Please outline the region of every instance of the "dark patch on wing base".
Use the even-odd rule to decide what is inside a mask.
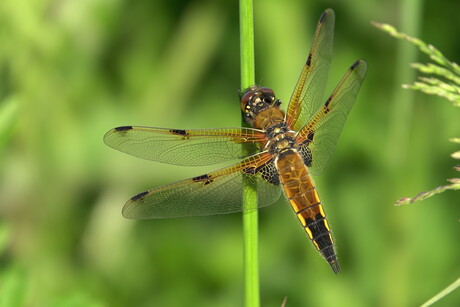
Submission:
[[[315,132],[312,130],[308,133],[307,138],[307,140],[308,142],[312,142],[314,137]]]
[[[273,161],[272,162],[265,164],[259,168],[258,172],[262,173],[262,178],[272,184],[278,186],[280,183],[280,179]]]
[[[247,174],[254,175],[260,173],[263,179],[272,184],[277,186],[280,184],[279,177],[278,172],[277,174],[276,168],[273,161],[271,159],[270,162],[264,164],[258,167],[257,168],[252,166],[242,169],[243,172]]]
[[[312,159],[313,159],[310,148],[308,147],[311,142],[313,141],[315,133],[316,132],[312,130],[310,131],[309,131],[305,141],[302,142],[298,147],[298,151],[299,151],[306,166],[311,167],[312,163]]]

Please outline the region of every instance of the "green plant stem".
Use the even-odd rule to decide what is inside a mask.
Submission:
[[[437,294],[429,300],[422,305],[421,307],[427,307],[432,305],[449,294],[450,293],[460,287],[460,278],[454,282]]]
[[[254,184],[245,179],[243,194],[244,194],[243,213],[244,251],[245,306],[256,307],[260,305],[259,290],[258,255],[258,222],[257,201],[257,188]],[[240,44],[241,78],[241,90],[244,90],[255,83],[254,52],[254,38],[253,15],[253,0],[240,0]],[[243,145],[243,151],[249,151]]]
[[[253,0],[240,0],[240,57],[241,81],[240,85],[242,90],[254,84],[255,80],[255,75],[254,44],[253,12]]]

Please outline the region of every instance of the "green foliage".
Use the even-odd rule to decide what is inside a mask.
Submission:
[[[108,129],[125,124],[177,128],[235,127],[241,124],[237,91],[240,87],[239,60],[238,4],[234,1],[92,1],[0,0],[0,110],[7,110],[0,151],[0,217],[7,230],[0,237],[0,301],[9,306],[241,306],[244,300],[241,214],[168,220],[134,221],[123,219],[120,209],[129,198],[146,189],[204,173],[214,168],[186,168],[153,163],[114,151],[104,145],[101,138]],[[388,205],[402,193],[436,185],[440,178],[450,178],[448,164],[442,155],[452,149],[444,140],[458,133],[458,116],[448,104],[430,105],[428,95],[419,95],[408,130],[397,130],[397,134],[411,133],[395,147],[388,146],[392,106],[406,102],[391,99],[399,89],[394,85],[395,69],[406,69],[397,65],[393,47],[369,27],[369,19],[390,20],[396,16],[410,17],[413,11],[402,9],[397,2],[353,1],[333,7],[338,17],[329,85],[333,87],[356,57],[363,57],[369,64],[369,72],[324,175],[314,178],[337,242],[342,273],[335,276],[310,244],[286,200],[259,211],[260,279],[261,306],[280,306],[287,296],[287,306],[417,306],[458,276],[458,220],[458,196],[451,192],[425,201],[437,201],[430,211],[418,206],[394,207]],[[324,8],[324,3],[295,0],[286,5],[284,1],[259,1],[255,3],[256,83],[273,88],[286,104],[307,56],[315,24]],[[453,33],[436,29],[458,29],[458,0],[453,8],[435,3],[424,11],[423,32],[430,40],[437,38],[447,54],[460,54]],[[445,306],[454,306],[459,301],[458,290],[443,298]],[[397,149],[397,168],[386,155],[386,151]],[[394,174],[388,175],[387,170],[394,168]]]
[[[5,100],[1,102],[0,107],[0,149],[4,147],[10,138],[13,133],[13,130],[18,120],[18,115],[19,111],[18,110],[19,104],[16,99],[10,98]]]
[[[447,99],[452,102],[454,106],[460,107],[460,66],[446,58],[437,48],[430,44],[427,44],[421,40],[410,36],[404,33],[398,32],[395,27],[388,24],[382,24],[374,22],[374,26],[386,32],[396,38],[405,40],[418,47],[420,51],[426,54],[434,63],[423,64],[419,63],[413,63],[412,67],[425,74],[432,74],[446,79],[448,81],[444,81],[436,78],[419,77],[420,82],[415,82],[411,85],[403,85],[404,88],[419,90],[427,94],[436,95]]]
[[[409,198],[402,198],[396,202],[396,206],[408,205],[409,204],[426,199],[436,194],[441,193],[447,190],[460,190],[460,179],[456,178],[446,180],[452,183],[451,184],[440,186],[434,189],[429,191],[421,192],[417,195],[413,197]]]
[[[27,282],[24,270],[16,266],[10,266],[8,267],[0,267],[0,279],[1,289],[0,302],[0,306],[5,307],[9,306],[14,307],[19,306],[23,306],[24,302],[24,296],[27,286]],[[9,240],[7,239],[11,236],[10,232],[11,230],[5,223],[0,223],[0,255],[3,255],[7,251],[8,247]]]
[[[437,302],[441,299],[445,297],[450,293],[456,289],[460,287],[460,278],[448,286],[432,298],[420,306],[423,307],[427,307],[432,305]]]
[[[381,24],[374,21],[373,25],[394,37],[408,41],[419,48],[419,50],[429,56],[436,64],[430,63],[427,64],[415,63],[411,66],[423,73],[436,75],[444,78],[451,83],[434,78],[419,77],[420,82],[416,82],[412,85],[403,85],[404,88],[410,89],[419,90],[427,94],[436,95],[447,99],[453,102],[453,106],[460,107],[460,67],[455,63],[446,58],[437,48],[418,39],[397,31],[393,26],[386,24]],[[432,190],[420,193],[416,196],[411,198],[402,198],[395,204],[398,206],[405,205],[428,198],[436,194],[441,193],[447,190],[460,190],[460,178],[447,179],[451,184],[438,187]],[[454,159],[459,159],[459,151],[451,155]],[[458,139],[451,139],[452,142],[459,143]],[[460,170],[457,166],[455,169],[458,171]]]
[[[431,63],[425,64],[415,63],[410,66],[425,74],[431,74],[445,78],[449,82],[434,78],[419,77],[420,82],[415,82],[411,85],[403,85],[403,88],[418,90],[431,95],[437,95],[453,102],[453,106],[460,107],[460,68],[456,63],[449,60],[435,47],[426,43],[421,40],[397,31],[393,26],[374,22],[374,26],[390,34],[391,36],[408,41],[419,48],[419,50],[429,56],[436,64]],[[447,190],[460,190],[460,178],[447,179],[451,184],[440,186],[432,190],[420,193],[414,197],[410,198],[401,198],[396,204],[396,206],[406,205],[423,200]],[[458,279],[432,298],[423,304],[422,307],[430,306],[446,296],[460,286],[460,279]],[[455,159],[460,159],[460,150],[450,155]],[[451,142],[460,144],[460,139],[452,137]],[[460,167],[456,165],[455,169],[460,172]]]

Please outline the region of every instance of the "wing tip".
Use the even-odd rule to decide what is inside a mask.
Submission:
[[[129,200],[132,201],[137,201],[141,200],[148,194],[150,193],[147,191],[143,191],[145,192],[142,192],[134,196]]]
[[[149,193],[149,191],[144,191],[132,197],[127,201],[122,210],[122,216],[129,219],[139,219],[139,218],[135,213],[136,209],[135,211],[136,204],[138,205],[143,202],[143,200]]]
[[[353,63],[350,68],[351,69],[353,70],[357,68],[356,67],[360,66],[364,66],[367,67],[367,62],[363,59],[359,59]]]
[[[367,71],[367,66],[368,68],[367,62],[363,59],[359,59],[351,65],[350,69],[351,71],[355,71],[364,78],[365,75]]]
[[[144,191],[132,197],[127,201],[123,207],[122,211],[122,215],[124,218],[131,219],[139,219],[142,217],[137,216],[135,213],[136,203],[139,204],[145,197],[145,196],[149,194],[149,191]]]
[[[335,13],[333,9],[329,8],[325,9],[320,17],[319,23],[324,23],[325,19],[326,21],[327,16],[329,16],[333,18],[335,17]]]
[[[111,147],[113,147],[112,146],[109,141],[112,135],[118,132],[122,132],[130,130],[134,129],[133,128],[133,126],[121,126],[110,129],[103,137],[104,142],[107,145]]]

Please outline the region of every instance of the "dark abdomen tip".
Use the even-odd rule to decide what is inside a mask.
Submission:
[[[328,261],[334,273],[337,274],[341,271],[339,264],[337,260],[338,259],[333,259],[335,260]]]

